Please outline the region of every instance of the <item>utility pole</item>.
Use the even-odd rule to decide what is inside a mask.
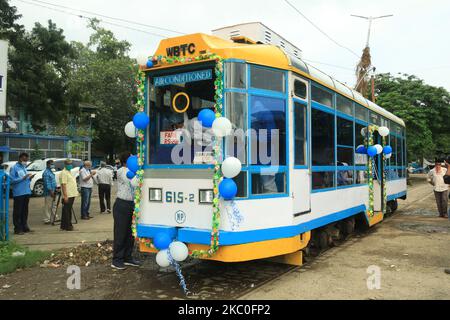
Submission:
[[[356,72],[357,80],[357,84],[355,90],[359,91],[363,96],[367,95],[368,84],[366,80],[366,77],[371,68],[370,41],[372,25],[374,20],[391,17],[393,16],[391,13],[390,15],[386,15],[374,17],[370,16],[351,15],[351,16],[367,20],[369,22],[367,38],[365,49],[363,50],[363,54],[360,61],[357,66]],[[371,85],[372,101],[375,102],[375,96],[374,91],[375,93],[374,82],[374,77],[372,74],[371,79]]]

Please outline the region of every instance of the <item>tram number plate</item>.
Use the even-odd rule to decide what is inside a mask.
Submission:
[[[193,194],[186,194],[183,192],[173,192],[169,191],[165,193],[165,202],[168,203],[176,203],[180,204],[186,202],[194,203],[195,201],[195,195]]]

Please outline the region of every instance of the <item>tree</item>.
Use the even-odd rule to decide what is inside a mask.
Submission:
[[[124,135],[123,129],[134,113],[133,102],[135,91],[135,75],[137,71],[134,60],[127,56],[131,45],[126,41],[118,41],[112,32],[100,27],[97,20],[93,19],[89,25],[93,32],[87,45],[77,43],[73,44],[78,56],[70,82],[71,92],[79,92],[83,102],[96,106],[98,115],[92,124],[95,129],[94,142],[94,148],[112,157],[115,154],[124,150],[131,150],[132,143]]]
[[[31,32],[25,32],[16,38],[12,45],[9,55],[10,65],[8,83],[8,103],[10,108],[17,110],[23,110],[26,114],[31,116],[32,124],[35,129],[45,129],[46,123],[60,123],[69,110],[79,104],[76,98],[68,89],[68,81],[71,70],[70,63],[75,57],[73,48],[65,39],[62,28],[61,30],[50,20],[46,28],[37,22]]]
[[[422,160],[424,157],[429,159],[442,153],[450,153],[450,121],[448,121],[448,114],[450,114],[450,93],[445,89],[441,87],[436,87],[425,84],[424,81],[413,75],[406,74],[395,76],[388,73],[376,75],[375,83],[377,99],[377,104],[393,113],[404,120],[406,124],[407,144],[408,158],[411,160]]]

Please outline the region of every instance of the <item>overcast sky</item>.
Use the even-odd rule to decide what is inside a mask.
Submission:
[[[334,39],[359,54],[364,47],[367,35],[367,21],[351,17],[350,14],[369,16],[393,14],[394,17],[374,21],[371,42],[373,65],[377,67],[377,72],[406,73],[417,75],[430,84],[450,89],[450,1],[442,0],[289,0],[304,14]],[[346,50],[339,47],[319,32],[282,0],[229,0],[225,1],[189,0],[154,1],[136,0],[119,1],[114,0],[41,0],[46,2],[161,27],[186,33],[202,32],[207,33],[216,28],[246,22],[260,21],[303,50],[303,58],[316,61],[315,66],[339,80],[354,86],[354,67],[359,60]],[[37,20],[45,24],[48,19],[52,19],[58,26],[64,29],[67,39],[86,42],[90,33],[86,27],[87,21],[75,16],[22,2],[30,2],[34,0],[10,0],[11,5],[15,5],[23,16],[21,21],[29,30]],[[103,25],[112,30],[119,39],[125,39],[132,43],[131,55],[135,56],[140,53],[153,54],[161,37],[106,24]],[[135,25],[131,27],[167,36],[177,35],[170,32]],[[340,67],[328,66],[317,62],[335,65]],[[108,20],[115,23],[126,24],[122,22]]]

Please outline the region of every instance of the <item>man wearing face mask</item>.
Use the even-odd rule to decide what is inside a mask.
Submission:
[[[31,231],[28,225],[28,207],[30,195],[31,195],[30,182],[34,175],[28,173],[26,167],[29,157],[27,153],[21,153],[19,156],[19,161],[11,169],[10,174],[14,203],[13,213],[14,233],[17,235],[22,235]]]
[[[78,196],[78,192],[76,180],[71,173],[72,168],[73,170],[72,160],[68,159],[65,162],[65,168],[61,173],[59,178],[60,180],[61,188],[63,199],[63,205],[61,221],[61,230],[69,231],[73,231],[74,229],[71,222],[72,214],[72,210],[75,198]]]
[[[46,164],[46,169],[43,174],[44,198],[45,196],[44,215],[44,224],[50,224],[51,213],[55,206],[55,202],[54,202],[56,195],[56,191],[57,185],[55,175],[53,171],[54,167],[54,160],[48,160]],[[58,216],[54,218],[58,221]]]
[[[96,174],[96,171],[91,170],[92,165],[90,161],[85,161],[83,167],[79,173],[81,192],[81,220],[88,220],[92,218],[89,214],[90,205],[92,193],[93,185],[94,181],[93,178]]]

